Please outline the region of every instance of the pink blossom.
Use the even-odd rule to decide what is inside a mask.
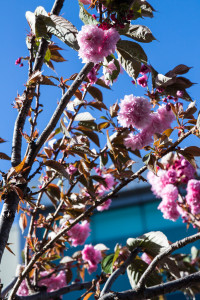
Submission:
[[[172,184],[167,184],[164,188],[162,192],[162,201],[158,207],[158,209],[160,209],[163,214],[163,216],[165,219],[169,219],[173,221],[176,221],[180,215],[180,213],[178,209],[178,206],[175,200],[177,200],[178,196],[178,191],[177,187]]]
[[[57,275],[55,274],[54,273],[51,277],[43,278],[49,275],[49,272],[45,271],[43,272],[41,272],[40,275],[41,276],[38,283],[39,286],[46,286],[47,288],[47,292],[51,292],[64,287],[67,285],[66,280],[66,276],[64,271],[60,271]],[[25,281],[24,279],[18,289],[17,294],[19,296],[25,296],[29,295],[29,291]]]
[[[27,288],[26,282],[27,281],[23,280],[20,285],[17,291],[17,295],[20,296],[27,296],[29,293],[28,286]]]
[[[47,292],[51,292],[61,288],[65,287],[67,283],[66,282],[66,276],[64,271],[60,271],[57,275],[53,274],[50,278],[43,278],[45,279],[41,278],[49,275],[49,272],[45,271],[40,273],[41,279],[40,279],[38,284],[39,286],[43,286],[43,285],[47,287]]]
[[[157,177],[153,172],[150,171],[148,172],[147,177],[148,180],[151,185],[151,189],[154,194],[157,198],[162,198],[162,193],[164,188],[168,183],[167,171],[159,169],[157,173]]]
[[[84,5],[91,4],[91,0],[80,0],[80,2],[84,4]]]
[[[148,264],[149,264],[153,261],[152,260],[145,252],[141,255],[141,259]]]
[[[67,171],[69,175],[74,175],[72,174],[76,173],[77,169],[74,165],[70,164],[69,167],[66,168],[66,172]]]
[[[69,237],[70,235],[70,239],[72,242],[72,246],[77,247],[75,246],[82,245],[83,245],[88,237],[91,230],[90,229],[89,223],[86,221],[84,221],[80,224],[78,223],[71,228],[68,232]]]
[[[107,174],[103,174],[103,178],[105,178],[105,181],[107,186],[107,190],[109,190],[113,188],[115,184],[116,184],[115,179],[112,174],[108,173]]]
[[[100,211],[108,210],[112,202],[112,201],[113,200],[109,199],[107,200],[102,204],[97,207],[97,210]]]
[[[94,247],[90,244],[91,245],[85,245],[84,249],[82,251],[82,256],[83,260],[87,262],[89,264],[88,269],[88,271],[91,275],[91,273],[96,271],[98,263],[101,261],[102,257],[101,251],[100,251]]]
[[[20,57],[15,61],[15,65],[17,65],[21,64],[21,57]]]
[[[172,111],[173,110],[168,111],[165,104],[161,104],[163,105],[159,107],[156,113],[153,113],[151,116],[152,118],[150,126],[152,131],[152,133],[161,133],[166,130],[166,129],[171,128],[171,124],[175,119],[175,117]]]
[[[152,143],[153,141],[152,137],[152,133],[150,132],[149,134],[148,130],[145,129],[139,133],[135,135],[132,133],[128,134],[128,135],[124,140],[124,144],[127,148],[131,148],[133,151],[137,149],[139,150],[148,145]]]
[[[175,221],[179,218],[180,214],[177,203],[174,201],[167,201],[167,199],[163,200],[162,200],[158,207],[159,211],[160,209],[163,214],[163,218],[166,219],[168,219],[174,221]]]
[[[147,83],[148,77],[146,75],[142,75],[144,76],[137,78],[137,84],[143,87],[147,87]]]
[[[178,191],[177,187],[172,184],[167,184],[164,188],[162,192],[162,199],[165,200],[172,202],[176,200],[177,200],[178,196]]]
[[[178,96],[176,97],[182,98],[184,94],[184,92],[180,90],[178,90],[176,94]]]
[[[132,95],[126,95],[119,105],[120,106],[120,110],[118,114],[118,120],[120,124],[124,127],[128,127],[132,126],[137,128],[140,129],[144,128],[150,123],[151,119],[150,115],[151,111],[151,105],[148,100],[148,99],[141,97],[136,97]]]
[[[114,52],[116,47],[116,44],[120,37],[116,29],[112,28],[105,30],[94,25],[87,25],[83,26],[81,31],[78,33],[77,38],[78,43],[80,48],[79,51],[79,57],[81,57],[84,63],[87,62],[92,62],[97,63],[103,60],[103,58]]]
[[[141,67],[140,74],[144,75],[150,72],[151,71],[149,67],[145,65],[142,65]]]
[[[192,179],[188,181],[187,190],[186,200],[191,210],[192,214],[199,214],[200,212],[200,181],[193,179]]]

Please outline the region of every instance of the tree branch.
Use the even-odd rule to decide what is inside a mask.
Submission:
[[[55,111],[46,127],[38,139],[33,149],[29,148],[29,152],[27,160],[27,165],[31,166],[36,156],[45,142],[46,140],[54,129],[68,103],[73,95],[85,78],[92,68],[93,68],[94,64],[90,62],[90,63],[85,64],[85,65],[79,73],[78,75],[67,91],[63,96],[60,101]]]
[[[151,299],[154,297],[174,292],[184,288],[184,289],[195,285],[195,284],[199,284],[200,278],[200,272],[196,272],[196,273],[189,275],[179,279],[162,284],[147,288],[143,290],[139,291],[128,290],[123,292],[118,293],[109,293],[98,299],[101,300],[119,300],[123,299],[126,300]]]
[[[41,292],[27,296],[15,296],[15,299],[18,300],[46,300],[50,299],[57,298],[62,295],[69,293],[73,291],[83,290],[84,289],[88,289],[92,287],[92,282],[86,282],[84,283],[76,283],[65,287],[55,291],[47,293],[49,292],[45,292],[47,291]]]
[[[1,212],[0,221],[0,263],[2,258],[3,253],[8,241],[10,231],[15,217],[15,213],[17,209],[19,200],[19,199],[18,195],[15,192],[11,191],[5,196],[6,198],[4,201],[3,207]]]
[[[130,254],[124,263],[115,271],[114,271],[106,282],[103,289],[102,290],[100,296],[101,297],[110,291],[112,285],[119,276],[125,273],[126,269],[128,266],[134,259],[137,255],[140,250],[142,250],[139,248],[135,248]]]
[[[165,250],[154,258],[153,260],[143,274],[140,279],[137,285],[136,290],[141,290],[144,286],[145,282],[147,278],[157,265],[162,259],[170,254],[174,251],[183,247],[190,243],[194,242],[200,239],[200,233],[198,233],[191,236],[185,238],[176,242],[171,245]]]

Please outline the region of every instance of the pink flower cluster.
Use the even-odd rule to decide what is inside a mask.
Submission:
[[[96,271],[97,269],[98,263],[101,261],[102,257],[101,251],[97,249],[90,244],[91,245],[85,245],[84,249],[82,251],[82,256],[83,260],[87,262],[88,264],[88,271],[90,274]]]
[[[161,211],[165,219],[176,221],[181,214],[184,218],[184,212],[179,206],[177,201],[178,197],[178,185],[192,181],[190,179],[194,178],[195,170],[191,164],[182,156],[178,157],[174,155],[171,159],[170,164],[167,158],[162,161],[163,167],[164,165],[164,170],[159,169],[157,173],[157,177],[153,172],[148,172],[147,177],[148,180],[151,185],[151,189],[155,196],[162,199],[162,201],[158,207]],[[197,202],[191,200],[194,195],[190,192],[188,199],[188,204]],[[188,189],[190,191],[191,191],[190,187]]]
[[[200,213],[200,181],[193,179],[192,179],[188,181],[187,190],[186,200],[188,205],[189,205],[191,212],[191,213],[195,215]]]
[[[147,98],[140,97],[136,97],[132,95],[125,95],[124,99],[123,99],[119,105],[120,106],[120,110],[118,114],[118,120],[120,124],[124,127],[128,127],[132,126],[137,128],[138,129],[142,129],[146,127],[150,122],[151,105]]]
[[[177,187],[172,184],[167,184],[163,190],[162,193],[162,200],[158,207],[158,209],[160,209],[163,214],[163,216],[165,219],[169,219],[173,221],[175,221],[179,218],[180,214],[176,201],[178,197],[178,191]]]
[[[46,286],[47,288],[47,292],[51,292],[64,287],[67,285],[66,280],[66,276],[64,271],[60,271],[56,276],[54,273],[51,277],[47,277],[49,274],[49,272],[45,271],[40,273],[41,278],[40,279],[38,283],[39,286]],[[17,294],[19,296],[25,296],[29,295],[29,291],[25,281],[24,279],[18,289]]]
[[[171,109],[169,110],[165,104],[164,104],[158,108],[157,112],[151,112],[151,105],[147,99],[142,97],[136,97],[132,95],[126,95],[123,100],[121,100],[120,106],[120,110],[118,114],[118,120],[120,124],[124,127],[134,127],[141,130],[137,135],[131,133],[125,138],[124,143],[127,148],[131,148],[133,151],[137,149],[141,149],[146,146],[153,142],[152,135],[156,133],[161,133],[166,129],[170,128],[171,124],[175,117]]]
[[[91,230],[88,222],[86,221],[82,221],[81,224],[78,223],[74,226],[68,231],[68,235],[70,236],[70,240],[72,241],[72,246],[76,247],[76,246],[84,244],[89,235]]]
[[[103,30],[103,29],[98,27],[95,25],[84,25],[79,33],[78,32],[77,39],[80,48],[79,51],[79,57],[82,58],[82,59],[84,63],[89,62],[97,63],[104,60],[102,59],[115,51],[117,41],[121,38],[119,34],[114,27],[107,30]]]

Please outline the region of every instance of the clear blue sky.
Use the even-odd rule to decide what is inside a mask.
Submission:
[[[199,53],[200,45],[200,39],[199,35],[200,21],[199,15],[200,7],[200,0],[164,0],[160,1],[152,0],[150,2],[157,11],[153,19],[136,20],[136,24],[139,23],[146,25],[150,28],[157,39],[150,44],[144,44],[144,48],[148,56],[150,63],[161,73],[165,73],[176,65],[182,63],[195,67],[189,71],[188,78],[193,82],[200,83],[200,57]],[[34,11],[37,6],[44,6],[47,11],[51,11],[53,0],[9,0],[1,2],[1,46],[0,50],[1,56],[1,83],[0,136],[9,142],[0,145],[0,151],[4,151],[10,156],[13,127],[17,112],[11,105],[18,92],[22,94],[27,77],[27,63],[22,69],[15,65],[15,60],[20,56],[27,56],[28,52],[26,48],[25,39],[29,29],[25,16],[27,10]],[[105,93],[104,99],[106,103],[115,101],[124,97],[124,94],[129,94],[142,95],[144,91],[142,88],[133,86],[131,82],[131,78],[124,74],[120,79],[118,84],[114,84],[112,90]],[[55,65],[58,75],[67,78],[71,74],[79,71],[83,65],[76,55],[78,54],[57,40],[60,46],[64,47],[63,55],[68,61],[64,63]],[[56,105],[57,101],[60,97],[60,91],[57,87],[42,88],[42,103],[44,104],[45,114],[41,115],[39,125],[44,127]],[[82,24],[78,17],[78,0],[66,0],[62,11],[62,15],[80,29]],[[188,89],[193,99],[199,101],[199,84]],[[1,162],[0,170],[10,167],[8,162]],[[44,67],[44,74],[48,74],[55,75]],[[195,139],[197,144],[200,140]]]

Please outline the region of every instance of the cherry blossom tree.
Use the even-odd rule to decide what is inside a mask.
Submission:
[[[199,251],[193,246],[192,255],[180,254],[173,254],[174,251],[200,239],[200,182],[197,177],[197,168],[195,157],[200,155],[200,148],[196,146],[181,148],[181,143],[192,135],[199,137],[200,127],[200,119],[197,115],[197,108],[186,90],[194,84],[184,76],[191,68],[183,64],[176,66],[164,75],[154,69],[140,43],[150,43],[155,39],[150,29],[145,26],[135,24],[140,18],[153,17],[154,9],[147,1],[141,0],[79,0],[79,16],[83,23],[81,31],[60,15],[64,0],[55,0],[51,12],[46,12],[43,7],[37,7],[35,12],[26,11],[26,18],[31,30],[26,38],[29,55],[16,59],[16,65],[25,66],[28,62],[28,79],[23,93],[17,96],[14,107],[18,112],[13,133],[12,153],[11,158],[3,152],[0,159],[11,160],[11,167],[8,172],[2,172],[1,195],[3,206],[0,218],[0,261],[5,248],[11,251],[7,242],[16,212],[21,216],[19,222],[22,233],[27,230],[24,251],[24,262],[16,271],[16,277],[9,286],[1,288],[1,298],[27,300],[59,298],[63,295],[79,290],[83,290],[81,299],[143,299],[152,298],[179,290],[194,298],[199,291],[200,274],[199,270],[200,260]],[[162,199],[158,207],[164,218],[174,222],[181,217],[183,222],[197,229],[197,233],[171,244],[161,231],[145,233],[139,237],[131,237],[121,245],[117,244],[113,253],[103,244],[92,245],[87,243],[87,239],[91,232],[90,223],[94,212],[102,213],[110,207],[113,197],[133,180],[146,180],[142,174],[148,169],[147,178],[156,197]],[[102,90],[113,87],[123,71],[128,73],[133,83],[144,87],[144,96],[126,95],[120,101],[108,106],[104,100]],[[64,62],[61,45],[68,47],[77,52],[77,59],[81,59],[84,64],[79,73],[72,73],[69,78],[58,77],[55,71],[54,62]],[[59,87],[60,99],[54,112],[44,130],[37,127],[37,123],[44,113],[42,107],[43,85]],[[127,271],[131,290],[118,292],[112,291],[112,286],[116,279]],[[135,162],[135,157],[142,158],[143,166],[133,173],[132,166]],[[47,208],[42,201],[45,195],[54,209],[52,213],[47,214]],[[34,178],[39,181],[38,188],[30,188],[30,183]],[[44,65],[51,69],[53,75],[47,75],[42,71]],[[91,275],[91,281],[84,281],[84,271]],[[66,255],[69,245],[74,252],[72,256]],[[23,153],[22,140],[27,142],[27,149]],[[97,112],[101,112],[101,122],[96,121]],[[25,123],[29,124],[29,134],[24,131]],[[101,265],[101,273],[94,275],[99,265]],[[52,36],[57,37],[59,45],[51,40]],[[39,240],[38,233],[42,230],[43,235]],[[76,246],[82,246],[81,251],[76,250]]]

